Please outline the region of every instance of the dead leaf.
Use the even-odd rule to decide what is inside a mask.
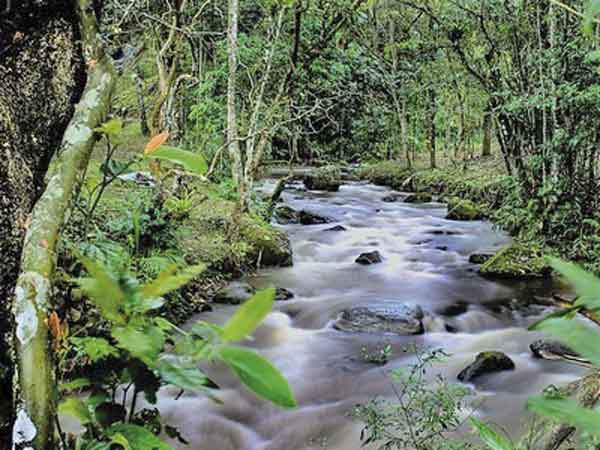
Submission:
[[[151,153],[157,149],[161,146],[167,141],[169,137],[169,131],[165,131],[155,136],[149,141],[144,150],[144,154],[147,155]]]

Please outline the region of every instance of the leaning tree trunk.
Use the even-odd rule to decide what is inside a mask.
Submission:
[[[85,69],[80,46],[76,12],[70,0],[44,0],[33,2],[15,2],[1,13],[0,20],[0,120],[0,254],[2,258],[2,269],[0,273],[0,330],[2,334],[0,343],[0,449],[10,446],[11,427],[14,417],[12,405],[12,382],[13,372],[9,344],[12,332],[10,302],[19,272],[22,244],[29,225],[29,215],[44,186],[44,177],[51,157],[60,144],[62,136],[73,113],[75,103],[79,100],[85,80]]]

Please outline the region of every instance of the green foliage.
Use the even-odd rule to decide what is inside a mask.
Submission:
[[[487,447],[491,450],[517,450],[517,448],[506,438],[497,432],[487,424],[475,418],[471,418],[470,423],[477,432],[480,438]]]
[[[146,156],[148,158],[168,161],[182,166],[188,172],[198,175],[203,175],[208,169],[206,161],[202,155],[170,146],[162,145],[161,147],[153,151]]]
[[[182,287],[202,272],[205,267],[201,265],[180,269],[175,265],[166,269],[155,278],[144,284],[125,271],[115,272],[98,263],[82,256],[82,262],[89,276],[77,280],[81,287],[109,325],[108,337],[71,337],[70,342],[95,370],[90,370],[90,377],[63,384],[62,392],[83,391],[89,394],[63,398],[58,409],[61,413],[70,415],[79,420],[86,430],[80,439],[80,446],[117,444],[124,448],[143,450],[150,448],[170,449],[157,436],[163,428],[158,418],[158,427],[143,419],[145,410],[136,410],[137,396],[143,392],[149,404],[156,403],[156,393],[161,385],[172,385],[184,390],[201,391],[213,399],[215,384],[197,367],[200,361],[220,360],[227,364],[247,387],[261,397],[285,408],[296,406],[293,394],[287,382],[274,366],[255,352],[227,345],[243,339],[256,328],[272,307],[275,294],[274,288],[259,292],[222,327],[201,322],[195,324],[189,333],[154,313],[165,304],[164,296]],[[115,399],[118,386],[127,386],[120,404]],[[134,393],[130,403],[127,399],[127,393],[131,387]],[[167,352],[167,341],[175,346]]]

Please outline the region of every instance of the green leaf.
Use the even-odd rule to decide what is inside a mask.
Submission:
[[[73,391],[87,387],[93,384],[88,378],[78,378],[69,382],[61,383],[59,387],[60,391],[65,392]]]
[[[112,119],[104,123],[100,126],[94,129],[95,132],[101,133],[109,136],[118,134],[122,131],[123,127],[123,123],[120,119],[116,118],[117,119]]]
[[[91,337],[77,338],[74,337],[69,339],[75,346],[89,356],[93,363],[111,356],[118,356],[119,354],[118,349],[111,345],[106,339],[102,338]]]
[[[509,441],[503,436],[498,433],[485,423],[474,418],[471,418],[470,421],[471,425],[475,428],[478,433],[480,438],[486,445],[490,450],[515,450],[515,448],[510,441]]]
[[[528,399],[528,408],[533,411],[549,417],[555,421],[572,425],[595,436],[600,436],[600,412],[594,410],[581,407],[575,401],[564,399],[555,399],[539,396]]]
[[[91,300],[100,310],[104,318],[118,324],[123,324],[125,320],[120,311],[120,308],[124,301],[125,295],[116,279],[101,265],[86,257],[81,256],[80,259],[91,277],[78,279],[78,283]]]
[[[147,326],[139,328],[130,325],[126,327],[117,327],[113,329],[111,334],[116,340],[119,347],[127,351],[133,356],[140,359],[146,364],[152,367],[154,366],[160,353],[164,347],[165,339],[163,331],[159,328],[154,326]]]
[[[142,292],[142,296],[145,298],[153,298],[160,297],[183,286],[204,271],[206,266],[202,264],[188,267],[177,273],[177,265],[173,265],[168,268],[159,274],[157,278],[143,287]]]
[[[168,361],[161,361],[158,371],[161,377],[166,383],[171,384],[185,390],[195,391],[207,385],[209,382],[208,378],[196,367],[187,367],[172,363]]]
[[[584,270],[575,264],[567,262],[554,258],[550,258],[551,266],[568,280],[574,287],[579,297],[575,304],[577,306],[585,306],[590,309],[596,309],[600,308],[600,280],[592,274]]]
[[[129,443],[129,442],[125,436],[121,433],[115,433],[115,434],[111,436],[111,444],[116,444],[121,446],[125,450],[133,450]]]
[[[112,426],[108,431],[109,436],[113,437],[118,434],[122,435],[129,443],[131,450],[173,450],[173,448],[162,441],[156,436],[144,427],[130,424],[118,424]]]
[[[580,322],[575,320],[569,320],[562,318],[552,318],[541,322],[534,328],[536,330],[548,333],[552,335],[578,353],[583,357],[589,360],[596,366],[600,365],[600,348],[597,343],[600,336],[597,332]]]
[[[257,395],[268,400],[281,407],[288,408],[292,408],[296,406],[296,402],[292,391],[287,381],[284,377],[271,363],[255,352],[237,347],[224,347],[219,350],[219,356],[236,374],[245,385]]]
[[[223,327],[222,341],[226,342],[233,342],[241,340],[253,332],[270,311],[271,311],[275,297],[275,288],[269,288],[258,292],[250,299],[240,306],[236,312]]]
[[[202,155],[170,146],[162,145],[162,146],[150,153],[145,157],[150,158],[164,160],[181,165],[189,172],[200,175],[204,174],[208,169],[207,163]]]
[[[69,415],[79,420],[82,424],[86,424],[92,421],[92,418],[87,406],[81,399],[73,397],[69,397],[61,402],[58,406],[58,412],[64,414]]]

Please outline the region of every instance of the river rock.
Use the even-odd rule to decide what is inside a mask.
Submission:
[[[409,335],[422,334],[424,331],[422,320],[424,316],[421,307],[402,304],[394,304],[390,305],[379,305],[356,307],[344,310],[333,325],[337,330],[352,332],[377,333],[392,333],[402,335]]]
[[[371,252],[366,252],[359,255],[355,261],[357,263],[363,265],[368,265],[375,264],[383,262],[383,259],[379,251],[376,250]]]
[[[432,201],[433,199],[432,195],[428,193],[424,192],[417,192],[419,193],[414,193],[407,196],[404,200],[405,203],[428,203]]]
[[[479,265],[483,264],[490,259],[493,255],[489,254],[473,254],[469,256],[469,263],[475,264],[479,264]]]
[[[398,194],[391,194],[386,196],[385,196],[381,199],[383,202],[390,203],[396,202],[402,199],[402,196]]]
[[[514,362],[504,353],[496,351],[487,351],[478,354],[474,362],[468,366],[459,373],[457,378],[461,381],[465,382],[469,382],[478,377],[484,375],[501,371],[512,370],[515,368]]]
[[[235,281],[217,291],[214,297],[214,302],[217,303],[237,305],[243,303],[252,297],[256,291],[256,289],[246,282]]]
[[[323,216],[316,213],[305,210],[301,210],[299,214],[299,220],[302,225],[311,225],[324,224],[329,223],[333,221],[333,219]]]
[[[323,231],[330,232],[338,232],[347,231],[347,230],[344,226],[340,225],[336,225]]]
[[[288,205],[283,205],[276,208],[274,212],[274,217],[276,222],[283,225],[293,223],[299,223],[299,213]]]
[[[337,191],[342,183],[340,169],[336,166],[329,165],[331,166],[326,166],[313,170],[304,176],[304,184],[308,190],[314,190]]]
[[[451,220],[468,221],[479,220],[484,217],[483,210],[473,202],[465,199],[454,198],[449,200],[448,205],[448,213],[446,218]]]
[[[519,243],[515,243],[504,248],[492,257],[487,260],[479,269],[479,273],[484,276],[491,278],[507,278],[511,279],[528,278],[540,278],[549,276],[551,273],[551,268],[544,257],[542,250]]]
[[[286,301],[291,299],[294,298],[295,294],[291,291],[285,288],[277,287],[276,290],[275,301]]]

